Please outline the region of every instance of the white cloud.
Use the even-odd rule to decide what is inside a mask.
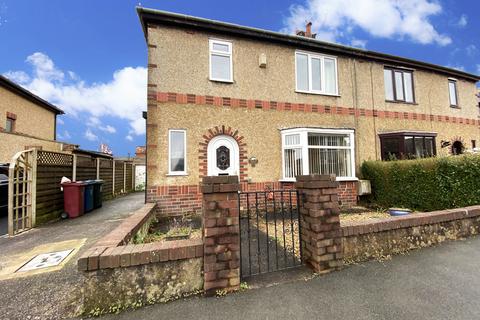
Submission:
[[[468,56],[473,57],[478,53],[478,48],[473,44],[471,44],[467,46],[466,49],[465,49]]]
[[[458,26],[461,27],[465,27],[468,23],[468,19],[466,15],[464,14],[463,13],[457,23]]]
[[[110,125],[104,125],[101,120],[97,117],[90,117],[87,122],[86,121],[87,126],[95,128],[105,132],[112,133],[116,133],[116,129],[112,126]]]
[[[66,130],[65,129],[62,133],[58,133],[58,139],[61,140],[67,140],[71,139],[71,137],[70,133]]]
[[[133,139],[132,135],[128,134],[130,135],[128,135],[124,138],[129,141],[133,141]]]
[[[289,15],[284,21],[282,32],[293,33],[297,30],[304,30],[306,21],[313,21],[313,31],[317,33],[317,39],[332,41],[339,41],[345,36],[345,32],[350,33],[353,28],[359,28],[375,37],[401,40],[405,37],[422,44],[434,43],[443,46],[451,43],[451,38],[438,32],[430,22],[429,17],[442,13],[442,7],[437,1],[431,0],[311,0],[306,0],[305,5],[291,5]]]
[[[91,128],[87,128],[84,134],[84,136],[87,140],[92,141],[96,141],[98,140],[98,136],[93,133],[90,129]]]
[[[28,83],[30,81],[30,77],[26,72],[22,71],[9,71],[5,73],[4,76],[17,83],[22,84]]]
[[[57,124],[62,125],[66,124],[65,123],[61,118],[57,118]]]
[[[448,65],[445,67],[449,68],[454,69],[461,71],[465,71],[465,67],[461,65]]]
[[[130,129],[135,135],[145,134],[145,123],[142,117],[142,111],[146,110],[147,69],[143,67],[126,67],[114,72],[111,80],[104,83],[95,83],[89,84],[80,79],[78,75],[71,71],[65,72],[55,66],[54,61],[44,53],[37,52],[27,57],[26,61],[33,67],[32,77],[23,77],[24,81],[23,85],[36,94],[61,108],[68,114],[75,116],[79,114],[87,114],[101,122],[100,117],[107,116],[127,120],[130,125]],[[108,125],[97,129],[114,134],[117,129]],[[24,76],[15,71],[10,71],[5,74],[9,75]]]
[[[358,39],[354,39],[351,41],[351,45],[354,47],[361,48],[361,49],[365,49],[366,47],[367,41],[365,40]]]

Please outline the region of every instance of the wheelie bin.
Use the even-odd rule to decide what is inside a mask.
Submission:
[[[81,182],[70,182],[66,183],[61,184],[63,188],[64,194],[64,210],[68,215],[69,218],[75,218],[79,216],[84,214],[85,192],[85,183]]]
[[[102,180],[92,180],[93,182],[93,203],[94,209],[100,208],[102,205],[102,197],[103,185],[104,181]]]
[[[84,207],[85,213],[92,211],[94,208],[94,181],[92,180],[83,181],[83,183],[85,183],[84,205]]]

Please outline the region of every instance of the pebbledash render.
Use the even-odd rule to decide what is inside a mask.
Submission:
[[[310,31],[311,25],[296,35],[289,35],[157,10],[137,8],[148,46],[147,175],[147,199],[158,202],[161,211],[170,214],[198,211],[201,207],[200,181],[202,177],[209,175],[239,175],[243,190],[260,190],[292,187],[297,174],[335,174],[340,183],[339,198],[341,205],[354,205],[357,200],[357,184],[361,163],[366,160],[387,160],[456,154],[475,150],[480,139],[479,110],[476,95],[476,83],[480,77],[457,70],[395,56],[318,41]]]

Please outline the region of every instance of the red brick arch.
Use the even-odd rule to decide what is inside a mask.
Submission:
[[[230,136],[235,139],[238,144],[239,150],[239,165],[240,175],[239,177],[241,182],[246,182],[248,177],[247,173],[248,167],[247,168],[248,162],[247,151],[246,149],[247,145],[244,140],[244,137],[239,134],[238,130],[233,129],[229,126],[224,125],[220,125],[209,129],[207,131],[202,137],[202,139],[199,145],[199,178],[202,178],[208,174],[208,154],[207,150],[210,140],[215,137],[221,135],[226,135]]]

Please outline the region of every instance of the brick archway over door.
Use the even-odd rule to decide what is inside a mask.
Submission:
[[[233,129],[229,126],[222,125],[220,126],[216,126],[207,130],[207,132],[202,136],[202,140],[199,144],[199,178],[202,178],[208,174],[208,145],[211,139],[217,136],[222,135],[227,135],[232,137],[238,143],[239,151],[239,161],[240,181],[246,182],[248,177],[247,170],[248,170],[247,165],[248,163],[247,158],[247,151],[246,149],[247,145],[244,140],[244,137],[239,134],[238,130]]]

